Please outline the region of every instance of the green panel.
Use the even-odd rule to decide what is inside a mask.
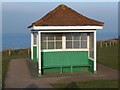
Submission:
[[[63,72],[67,71],[71,71],[71,68],[69,67],[64,67],[63,70]]]
[[[43,69],[43,72],[60,72],[60,68],[50,68],[48,69]]]
[[[51,68],[47,69],[43,69],[43,72],[60,72],[61,71],[60,68]],[[72,70],[73,71],[88,71],[89,69],[89,67],[74,67]],[[63,67],[62,72],[72,71],[70,70],[72,69],[69,67]]]
[[[42,52],[42,67],[58,66],[70,66],[74,65],[72,66],[79,65],[87,65],[89,64],[88,59],[88,52],[86,51],[62,51],[60,52]],[[60,72],[60,68],[54,68],[52,69],[44,69],[43,72]],[[73,71],[88,70],[88,67],[75,67],[74,66]],[[63,72],[65,71],[69,71],[71,70],[70,67],[65,67],[63,68]]]
[[[33,46],[33,61],[37,61],[37,46]]]
[[[42,52],[42,58],[43,66],[55,66],[59,65],[60,67],[60,65],[64,66],[69,65],[83,65],[83,64],[87,65],[88,63],[88,52],[86,51],[63,51],[59,52]]]
[[[93,61],[89,59],[89,63],[91,66],[89,69],[90,72],[94,73],[94,61]]]
[[[73,71],[88,71],[88,68],[90,67],[87,67],[83,66],[85,67],[75,67],[74,66]]]

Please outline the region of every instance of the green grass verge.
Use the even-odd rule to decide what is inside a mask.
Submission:
[[[2,87],[4,87],[5,80],[7,71],[9,66],[9,63],[11,59],[21,59],[24,58],[22,59],[26,58],[30,58],[30,54],[29,56],[26,52],[22,53],[18,53],[12,52],[14,53],[10,56],[8,55],[8,51],[4,51],[3,53],[2,51],[2,85],[3,83]],[[16,51],[17,51],[17,50],[16,49]]]
[[[118,88],[118,81],[116,80],[95,80],[93,81],[86,81],[78,82],[74,82],[67,84],[63,83],[55,84],[51,84],[53,87],[59,90],[63,90],[67,88]]]
[[[120,66],[118,69],[118,45],[114,45],[116,46],[110,46],[101,48],[97,48],[97,62],[109,67],[120,70]]]
[[[118,45],[114,46],[110,46],[101,48],[97,48],[97,59],[98,63],[100,63],[110,67],[116,69],[120,70],[120,68],[118,68]],[[4,83],[6,75],[9,65],[10,60],[13,59],[29,58],[30,58],[30,55],[27,54],[27,52],[18,53],[17,49],[16,51],[13,52],[11,56],[8,55],[8,51],[3,52],[2,55],[2,82],[4,87]],[[116,81],[111,81],[114,82],[118,82]],[[110,81],[105,81],[108,82]]]

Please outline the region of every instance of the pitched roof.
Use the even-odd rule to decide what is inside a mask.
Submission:
[[[97,21],[89,18],[82,15],[70,8],[63,4],[61,4],[52,11],[51,11],[39,20],[33,23],[29,26],[27,27],[29,28],[33,26],[103,26],[104,23],[102,22]]]

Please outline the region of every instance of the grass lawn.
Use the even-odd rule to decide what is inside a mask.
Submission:
[[[118,69],[118,46],[116,45],[117,46],[112,46],[100,48],[97,48],[97,59],[98,63],[100,63],[115,69]],[[101,80],[97,81],[91,81],[83,82],[79,82],[67,84],[52,84],[53,87],[57,88],[61,87],[62,88],[74,87],[83,88],[87,87],[88,88],[99,88],[99,87],[103,88],[101,87],[105,88],[105,87],[109,88],[113,88],[117,87],[117,80]],[[2,80],[3,86],[4,88],[4,83],[6,75],[9,65],[10,60],[13,59],[29,58],[30,58],[30,55],[27,54],[27,52],[18,53],[18,51],[14,51],[12,55],[10,56],[8,55],[8,51],[6,51],[2,53]],[[120,68],[119,69],[120,71]]]
[[[8,51],[4,51],[2,54],[2,83],[3,83],[2,87],[4,87],[4,83],[6,75],[9,65],[10,60],[13,59],[21,59],[24,58],[22,59],[26,58],[30,58],[30,54],[29,56],[26,52],[22,53],[15,53],[15,52],[10,56],[8,55]]]
[[[97,62],[112,68],[120,70],[120,66],[118,69],[118,45],[114,45],[116,46],[110,46],[101,48],[97,48]]]
[[[95,81],[90,81],[78,82],[74,82],[67,84],[63,83],[55,84],[51,84],[53,87],[59,90],[62,90],[66,88],[118,88],[118,81],[116,80],[93,80]]]

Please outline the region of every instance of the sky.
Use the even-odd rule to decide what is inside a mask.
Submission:
[[[90,18],[93,19],[100,21],[105,23],[104,28],[101,30],[97,30],[97,34],[101,39],[105,39],[115,37],[117,37],[118,31],[118,3],[116,2],[3,2],[2,5],[2,32],[3,34],[7,33],[11,34],[12,33],[30,33],[30,30],[26,27],[28,26],[32,23],[43,17],[45,15],[50,11],[57,7],[58,5],[63,4],[64,4],[81,14]]]
[[[3,2],[118,2],[120,0],[0,0]]]

